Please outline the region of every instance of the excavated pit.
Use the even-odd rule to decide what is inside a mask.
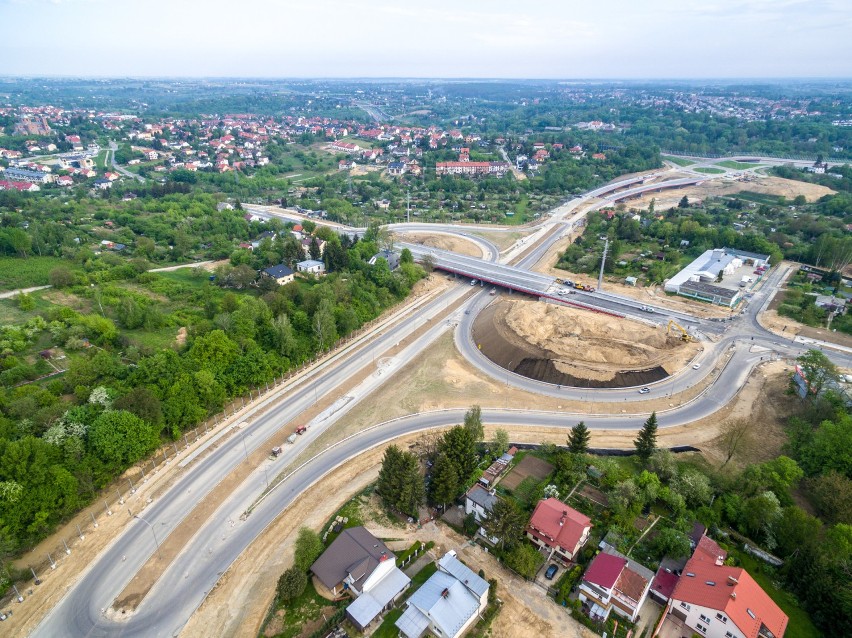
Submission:
[[[639,386],[663,379],[686,365],[700,348],[696,343],[683,343],[678,332],[667,336],[665,328],[569,307],[520,298],[500,298],[490,305],[476,317],[472,331],[474,340],[484,355],[499,366],[532,379],[558,385],[586,388],[617,388]]]

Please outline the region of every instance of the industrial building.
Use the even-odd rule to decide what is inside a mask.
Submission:
[[[769,266],[770,256],[727,248],[708,250],[667,281],[664,287],[665,291],[733,308],[740,301],[747,287],[757,281]]]

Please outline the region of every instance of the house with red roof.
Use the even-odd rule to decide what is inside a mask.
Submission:
[[[572,561],[588,539],[592,524],[589,518],[555,498],[548,498],[540,501],[536,506],[525,532],[528,539],[541,549],[549,551],[548,560],[555,558],[565,563]]]
[[[660,629],[665,630],[667,624],[682,632],[693,632],[709,638],[783,638],[789,618],[743,568],[729,566],[724,564],[726,553],[711,539],[705,536],[700,539],[692,556],[685,566],[670,596],[668,614]]]
[[[649,569],[626,557],[607,545],[591,562],[580,583],[578,597],[583,604],[585,613],[592,619],[606,620],[612,611],[632,622],[636,622],[641,608],[647,597],[654,575]]]

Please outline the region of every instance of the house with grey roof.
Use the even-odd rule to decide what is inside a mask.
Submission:
[[[383,612],[390,609],[410,584],[410,580],[396,565],[395,556],[382,541],[378,539],[362,526],[344,529],[310,568],[317,581],[335,596],[348,592],[356,599],[346,608],[346,617],[362,631],[380,617]]]
[[[280,285],[284,285],[294,281],[294,271],[284,264],[277,265],[264,269],[261,274],[274,279]]]
[[[404,638],[421,638],[427,631],[441,638],[457,638],[474,625],[487,604],[489,584],[466,566],[458,559],[456,552],[451,550],[437,562],[438,570],[408,599],[405,613],[394,623]]]
[[[388,264],[390,270],[394,270],[399,267],[400,261],[400,256],[392,251],[386,250],[382,250],[377,253],[368,261],[369,265],[375,265],[378,259],[384,259]]]

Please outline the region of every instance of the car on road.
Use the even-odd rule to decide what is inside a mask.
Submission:
[[[477,284],[478,283],[476,279],[472,279],[470,285],[473,286]]]
[[[639,394],[645,394],[650,393],[650,388],[646,387],[642,387],[639,391],[638,390]]]
[[[555,564],[551,564],[547,569],[545,573],[545,578],[549,580],[553,579],[558,570],[558,566]]]
[[[700,363],[696,363],[691,367],[695,370],[698,370],[701,366],[701,364]]]
[[[646,306],[644,306],[644,305],[640,307],[641,310],[650,313],[654,313],[654,309],[652,307]]]

